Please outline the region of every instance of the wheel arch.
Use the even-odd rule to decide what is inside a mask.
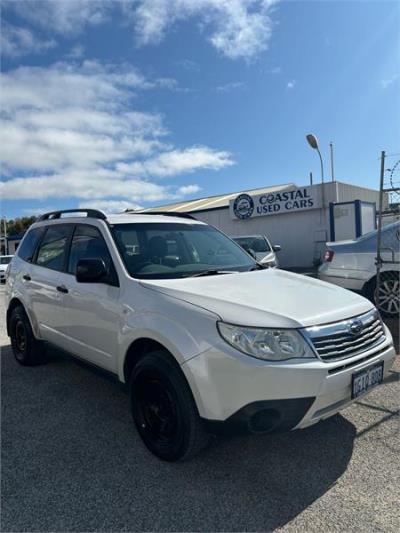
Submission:
[[[169,359],[179,368],[181,368],[176,358],[167,347],[160,342],[150,337],[141,337],[134,340],[129,346],[124,358],[123,367],[123,378],[125,383],[127,383],[132,370],[139,360],[147,354],[151,352],[161,350],[168,354]]]
[[[34,316],[30,313],[27,307],[22,300],[17,296],[13,296],[9,302],[6,314],[6,328],[8,336],[10,335],[9,326],[10,328],[10,320],[12,312],[18,306],[22,307],[28,319],[34,334],[37,339],[41,339],[40,338],[39,328]]]
[[[10,301],[7,309],[6,316],[6,328],[8,336],[10,336],[10,321],[13,310],[17,307],[22,307],[24,310],[32,326],[32,322],[28,314],[24,305],[20,299],[16,297],[13,297]]]
[[[372,298],[371,289],[376,282],[377,276],[376,272],[373,276],[366,281],[365,282],[362,288],[362,293],[367,297],[370,299]]]

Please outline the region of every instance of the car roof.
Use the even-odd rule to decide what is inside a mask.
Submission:
[[[189,218],[184,218],[177,216],[170,216],[151,214],[152,215],[140,214],[136,214],[125,213],[121,214],[107,215],[107,221],[111,224],[121,224],[144,223],[171,223],[190,224],[195,224],[206,225],[204,222],[197,220]]]
[[[94,222],[103,220],[110,224],[130,224],[134,223],[138,224],[145,223],[170,223],[186,225],[207,225],[206,223],[192,218],[185,218],[181,216],[177,216],[158,214],[143,214],[121,213],[119,214],[112,214],[102,217],[104,218],[88,216],[64,216],[39,220],[33,225],[36,227],[42,227],[47,225],[71,223],[72,224],[89,224]]]

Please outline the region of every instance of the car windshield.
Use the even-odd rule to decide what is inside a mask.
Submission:
[[[12,256],[2,256],[4,257],[0,257],[0,263],[1,265],[5,265],[9,264],[12,258]]]
[[[117,224],[113,226],[113,234],[129,274],[135,278],[155,279],[188,277],[203,272],[218,273],[218,271],[247,271],[255,268],[256,264],[254,260],[227,236],[210,226],[201,224],[173,223],[166,223]]]
[[[257,253],[262,252],[267,252],[272,251],[266,239],[262,236],[252,236],[250,237],[235,237],[234,240],[241,246],[246,249],[250,249]]]

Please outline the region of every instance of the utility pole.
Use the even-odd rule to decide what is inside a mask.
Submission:
[[[383,200],[384,179],[385,165],[385,151],[381,151],[381,156],[380,179],[379,202],[379,212],[377,234],[377,247],[376,264],[377,268],[376,291],[376,295],[379,299],[380,281],[380,271],[382,266],[381,249],[381,236],[382,222]]]
[[[331,179],[333,183],[335,181],[334,170],[334,165],[333,148],[333,144],[334,143],[330,142],[330,153],[331,171]]]
[[[313,183],[313,175],[311,171],[310,171],[309,175],[310,179],[310,184],[312,187]]]
[[[4,245],[5,255],[8,255],[9,250],[8,246],[7,233],[7,221],[5,216],[2,221],[3,223],[3,229]]]

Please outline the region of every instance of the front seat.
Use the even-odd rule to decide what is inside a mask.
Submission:
[[[149,256],[150,262],[158,264],[163,264],[165,256],[167,255],[167,245],[166,241],[163,237],[159,236],[155,236],[150,239],[148,244]]]

